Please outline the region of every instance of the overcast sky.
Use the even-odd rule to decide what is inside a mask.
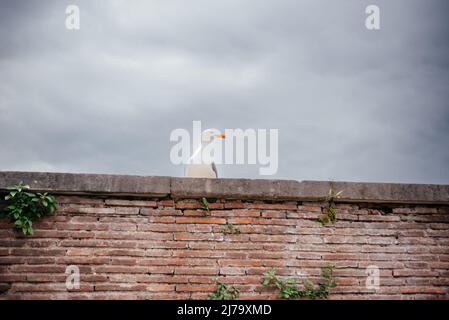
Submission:
[[[204,128],[279,128],[279,171],[275,176],[258,176],[258,166],[218,166],[220,177],[273,178],[277,179],[436,183],[449,183],[449,1],[427,0],[415,1],[345,0],[311,1],[285,0],[210,0],[36,1],[0,0],[0,170],[75,172],[182,176],[184,168],[170,163],[170,132],[177,128],[192,129],[192,120],[201,120]],[[71,31],[65,28],[65,8],[71,4],[79,5],[81,14],[81,30]],[[365,7],[373,3],[380,7],[381,29],[373,32],[365,28]]]

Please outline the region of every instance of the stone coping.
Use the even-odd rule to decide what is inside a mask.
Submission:
[[[33,190],[48,191],[57,194],[72,194],[117,195],[141,197],[197,198],[202,197],[231,199],[323,201],[331,186],[336,191],[344,190],[338,202],[350,202],[430,204],[449,204],[449,185],[423,184],[371,183],[349,182],[309,181],[250,179],[207,179],[158,176],[114,175],[106,174],[51,173],[43,172],[22,172],[0,171],[0,191],[4,191],[8,187],[16,184],[21,181],[30,185]]]

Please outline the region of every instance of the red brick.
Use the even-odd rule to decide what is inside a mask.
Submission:
[[[177,201],[175,204],[175,208],[178,209],[202,209],[205,207],[199,201],[195,200],[183,200],[181,201]]]
[[[162,201],[158,201],[158,205],[160,206],[167,207],[174,207],[174,201],[172,200],[160,200]]]
[[[175,217],[171,216],[162,216],[160,217],[148,217],[147,220],[148,223],[175,223]]]
[[[146,291],[147,289],[147,285],[143,284],[114,284],[107,283],[109,284],[104,284],[100,283],[95,285],[95,291]]]
[[[321,213],[322,211],[322,206],[320,205],[299,205],[298,208],[299,211],[304,212],[312,212]]]
[[[150,224],[137,225],[138,231],[144,231],[163,232],[174,232],[187,231],[187,226],[183,225],[169,224],[150,223]]]
[[[208,224],[224,224],[226,223],[226,219],[221,218],[205,217],[177,217],[176,220],[177,223],[189,223]]]
[[[137,227],[136,224],[128,223],[111,223],[104,226],[108,228],[106,229],[121,231],[135,231]]]
[[[258,234],[260,235],[251,235],[250,237],[250,241],[254,241],[259,242],[257,241],[266,242],[296,242],[296,236],[286,235],[264,235]]]
[[[247,259],[243,260],[235,259],[219,259],[217,263],[221,266],[240,267],[257,267],[262,266],[264,265],[261,260],[251,260]]]
[[[140,214],[146,216],[153,216],[157,217],[168,216],[180,216],[182,215],[182,211],[181,210],[167,209],[157,209],[141,208],[140,210]]]
[[[391,216],[383,215],[360,215],[358,220],[361,221],[381,221],[390,222],[399,221],[402,219],[398,216],[396,216],[390,215]]]
[[[26,280],[27,276],[24,274],[0,274],[0,282],[23,282]]]
[[[56,198],[59,204],[73,204],[94,205],[103,205],[104,201],[103,199],[98,199],[90,197],[69,196],[57,196]]]
[[[115,258],[111,258],[109,264],[112,265],[120,265],[133,266],[137,265],[137,259],[131,258],[121,258],[113,257]]]
[[[52,256],[65,255],[66,251],[66,249],[49,249],[43,248],[45,249],[35,248],[17,248],[11,250],[11,255],[22,256]]]
[[[173,256],[176,257],[205,257],[212,258],[223,257],[225,253],[225,252],[216,251],[212,250],[203,249],[201,250],[177,250],[173,252]]]
[[[394,270],[393,273],[394,276],[397,277],[417,276],[424,277],[433,277],[438,276],[438,272],[434,271],[426,270],[414,270],[402,269],[400,270]]]
[[[225,204],[225,208],[228,209],[243,209],[245,208],[245,204],[240,201],[226,201]]]
[[[175,233],[174,236],[174,240],[178,240],[186,241],[186,240],[190,241],[194,240],[195,241],[206,241],[204,240],[213,241],[219,241],[223,240],[223,234],[202,233],[191,233],[186,232],[182,233]]]
[[[445,288],[425,287],[403,287],[405,288],[401,288],[401,293],[410,294],[422,293],[435,294],[447,294],[448,292],[449,291]]]
[[[253,209],[275,210],[296,210],[297,208],[297,204],[295,203],[281,203],[277,204],[261,203],[250,203],[249,205],[248,203],[248,208]]]
[[[72,211],[74,212],[90,214],[115,214],[116,212],[115,208],[110,208],[92,207],[85,207],[81,208],[78,208]]]
[[[183,213],[184,216],[206,216],[208,214],[207,211],[203,210],[184,210]]]
[[[205,292],[211,292],[215,290],[217,286],[213,285],[196,285],[190,284],[188,285],[176,285],[176,291],[185,291],[192,292],[196,291]]]
[[[151,201],[131,200],[111,199],[106,199],[104,204],[111,206],[116,206],[135,207],[133,206],[140,207],[154,207],[158,206],[156,201]]]
[[[211,210],[210,213],[211,216],[228,217],[260,217],[261,214],[260,211],[248,210],[242,210],[237,209],[233,210]]]
[[[253,221],[258,221],[253,218],[229,218],[228,221],[231,224],[251,224],[255,222]]]
[[[174,291],[175,289],[175,285],[169,284],[151,284],[147,286],[147,291],[152,292],[165,292]]]
[[[212,202],[214,203],[209,203],[208,208],[212,210],[217,209],[222,209],[224,208],[224,204],[219,202]]]
[[[87,196],[78,197],[66,196],[57,215],[49,216],[34,224],[35,236],[25,236],[12,230],[8,221],[0,221],[0,291],[6,290],[5,298],[56,299],[143,299],[150,293],[153,300],[157,298],[191,299],[204,298],[215,289],[216,282],[223,282],[240,287],[242,297],[253,299],[262,297],[277,298],[276,293],[260,284],[262,273],[273,267],[283,276],[302,281],[305,276],[316,283],[320,281],[320,268],[333,262],[337,286],[331,290],[331,299],[378,299],[382,297],[408,299],[446,298],[449,275],[449,230],[448,207],[416,206],[388,209],[389,204],[372,204],[337,203],[337,220],[335,224],[324,227],[316,221],[325,203],[311,201],[300,204],[290,201],[219,200],[210,202],[209,211],[205,210],[197,199],[134,200],[117,197],[103,199]],[[68,292],[65,288],[65,268],[72,263],[81,268],[82,293]],[[366,267],[372,265],[379,267],[381,274],[381,289],[376,291],[365,289]],[[241,234],[229,234],[226,223],[235,225]]]
[[[195,275],[214,275],[218,274],[218,269],[216,268],[210,268],[190,267],[176,267],[175,270],[175,274]]]
[[[262,211],[262,217],[273,218],[286,218],[286,214],[285,212],[275,211]]]
[[[67,256],[89,256],[93,254],[93,252],[91,249],[79,248],[74,248],[76,249],[71,249],[67,250]]]
[[[232,275],[245,275],[246,271],[246,269],[245,268],[237,267],[229,267],[225,266],[220,268],[220,275],[227,275],[225,276]]]
[[[75,216],[70,219],[70,223],[96,223],[98,220],[98,218],[94,216]]]

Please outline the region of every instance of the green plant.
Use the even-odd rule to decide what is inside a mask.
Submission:
[[[39,219],[46,214],[52,214],[57,209],[58,204],[54,196],[50,195],[46,192],[37,194],[27,191],[31,188],[21,182],[18,185],[8,188],[9,192],[5,199],[7,202],[7,206],[2,214],[3,215],[9,217],[11,222],[14,224],[15,229],[22,231],[25,235],[29,235],[33,234],[32,221]]]
[[[329,289],[336,286],[333,276],[333,265],[329,265],[321,269],[321,274],[323,281],[315,285],[309,280],[305,280],[303,285],[304,289],[300,289],[294,280],[289,278],[285,279],[278,276],[275,269],[272,269],[262,274],[266,277],[261,281],[264,286],[274,285],[279,291],[279,297],[285,299],[308,298],[316,299],[314,298],[324,299],[329,297]]]
[[[209,294],[208,299],[211,300],[234,300],[238,299],[239,295],[239,289],[236,288],[232,286],[229,289],[226,284],[219,282],[218,281],[216,290],[213,293]]]
[[[206,197],[202,197],[201,200],[201,202],[203,209],[207,211],[207,212],[211,211],[209,209],[209,203]]]
[[[228,222],[226,222],[226,230],[225,228],[224,233],[236,235],[240,234],[240,229],[234,225]]]
[[[336,216],[335,199],[336,199],[340,198],[342,193],[343,193],[343,190],[339,190],[341,191],[335,193],[331,183],[331,186],[327,195],[325,199],[326,205],[324,209],[324,214],[323,216],[318,218],[317,220],[323,225],[336,222]]]

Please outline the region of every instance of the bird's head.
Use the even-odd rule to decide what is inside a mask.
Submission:
[[[204,143],[209,143],[213,141],[214,139],[219,138],[223,139],[225,138],[225,134],[221,133],[219,130],[213,129],[208,129],[204,131],[203,131],[201,135],[201,141]]]

